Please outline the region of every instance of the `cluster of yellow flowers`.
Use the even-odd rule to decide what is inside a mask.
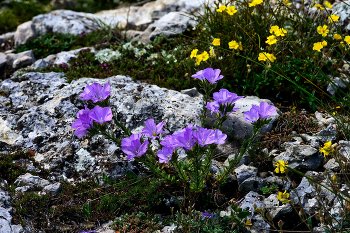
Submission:
[[[276,167],[275,172],[278,173],[285,173],[288,166],[288,162],[284,162],[283,160],[279,160],[275,165]],[[285,191],[284,193],[280,192],[279,192],[277,196],[278,200],[282,202],[282,204],[285,204],[289,202],[288,197],[289,199],[289,192],[288,194],[286,190]]]
[[[259,55],[258,60],[261,61],[267,61],[267,60],[271,62],[274,62],[276,59],[276,57],[272,54],[264,52],[263,53],[259,53]]]
[[[314,43],[313,50],[316,50],[320,52],[320,51],[323,47],[327,46],[327,42],[325,41],[320,42]]]
[[[279,26],[275,25],[273,26],[271,26],[270,31],[271,34],[273,34],[278,37],[279,36],[284,37],[287,32],[284,28],[279,28]]]
[[[203,61],[205,61],[209,59],[209,55],[208,52],[204,51],[204,52],[198,55],[197,56],[198,50],[199,49],[196,49],[192,50],[190,57],[191,58],[196,58],[196,61],[197,65],[201,65],[199,64]]]
[[[218,12],[222,12],[224,11],[228,13],[230,15],[232,15],[238,11],[236,10],[235,6],[230,6],[226,7],[225,5],[221,5],[216,11]]]
[[[324,10],[325,8],[320,5],[322,4],[316,4],[313,6],[320,10]],[[327,1],[324,2],[325,7],[330,8],[332,8],[332,4]]]
[[[253,0],[252,2],[248,4],[250,8],[251,7],[264,3],[263,2],[263,0]]]
[[[332,144],[331,140],[324,144],[324,147],[322,147],[318,150],[325,155],[324,156],[324,157],[330,154],[330,153],[335,151],[335,145],[332,146]]]

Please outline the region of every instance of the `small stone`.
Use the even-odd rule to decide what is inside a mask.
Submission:
[[[43,188],[42,192],[48,193],[55,196],[56,195],[57,195],[61,192],[62,188],[62,187],[61,183],[53,183],[55,184],[48,185]]]
[[[19,58],[15,60],[14,60],[13,64],[13,68],[16,69],[17,69],[28,66],[29,65],[33,64],[33,61],[31,57],[28,56],[24,56]]]

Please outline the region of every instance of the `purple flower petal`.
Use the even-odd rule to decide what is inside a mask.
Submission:
[[[86,105],[85,104],[85,109],[80,110],[77,114],[77,118],[78,118],[74,123],[73,121],[71,128],[73,129],[75,128],[76,130],[74,134],[78,137],[82,137],[83,136],[87,133],[87,129],[88,129],[92,128],[93,122],[93,121],[90,117],[92,110],[88,109]]]
[[[161,130],[164,124],[164,122],[162,122],[157,125],[154,123],[154,119],[148,119],[146,122],[145,126],[142,131],[143,134],[154,139],[158,138],[157,134],[158,135],[160,133],[166,133],[166,131],[163,131]]]
[[[157,155],[159,158],[159,162],[161,163],[165,163],[163,162],[167,163],[171,160],[173,152],[173,148],[169,147],[163,147],[162,150],[158,151]]]
[[[136,136],[133,140],[129,138],[130,140],[129,142],[127,139],[126,143],[123,139],[124,143],[124,147],[122,144],[122,150],[125,154],[129,155],[127,157],[128,160],[130,160],[135,157],[139,157],[146,153],[149,143],[150,142],[146,141],[142,144],[141,145],[140,138],[136,138],[139,136]]]
[[[259,118],[259,114],[258,110],[255,109],[253,105],[251,109],[249,109],[251,110],[244,113],[243,112],[243,116],[244,116],[246,121],[251,122],[256,122]]]
[[[269,117],[275,113],[276,113],[276,108],[272,105],[270,105],[266,102],[261,102],[260,105],[260,107],[256,106],[252,106],[252,108],[256,109],[259,113],[260,118],[264,119]]]
[[[215,138],[214,144],[215,143],[216,144],[224,144],[225,142],[226,137],[227,139],[227,135],[222,133],[222,131],[218,129],[216,129],[214,134]]]
[[[99,106],[95,106],[92,113],[90,114],[90,118],[91,118],[97,122],[97,123],[102,124],[108,121],[111,121],[113,116],[112,113],[111,108],[109,107],[105,107],[103,108]]]
[[[103,87],[98,83],[94,83],[91,85],[86,86],[83,93],[79,95],[80,98],[81,96],[83,100],[93,100],[94,103],[105,100],[109,95],[110,97],[110,92],[111,84],[109,83],[104,84]]]
[[[200,127],[196,127],[196,130],[198,131],[193,132],[193,136],[196,140],[200,146],[203,146],[211,144],[215,142],[215,134],[214,130],[210,129],[208,129]]]
[[[219,113],[220,112],[219,110],[220,106],[218,102],[214,101],[215,102],[209,102],[205,107],[210,110],[211,110],[211,114],[213,114],[215,111],[215,113]]]

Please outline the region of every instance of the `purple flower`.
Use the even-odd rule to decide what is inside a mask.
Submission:
[[[221,105],[233,104],[233,103],[242,98],[244,97],[242,96],[238,96],[237,94],[229,92],[228,90],[224,89],[220,89],[219,92],[217,92],[213,93],[213,98]]]
[[[109,95],[110,97],[110,90],[111,84],[109,83],[104,84],[103,87],[98,83],[94,83],[90,86],[86,86],[83,93],[79,95],[80,98],[81,96],[83,100],[93,100],[93,104],[94,103],[105,100]]]
[[[211,110],[211,114],[213,114],[213,112],[218,113],[220,113],[219,109],[220,107],[219,103],[216,101],[212,102],[209,102],[205,107],[210,110]]]
[[[105,107],[103,108],[99,106],[95,106],[92,113],[90,114],[90,118],[91,118],[97,122],[97,123],[102,124],[108,121],[111,121],[113,116],[112,113],[111,108],[109,107]]]
[[[259,118],[259,114],[258,109],[257,111],[254,107],[253,109],[254,106],[250,109],[251,110],[244,113],[243,114],[245,118],[246,121],[251,122],[256,122]]]
[[[140,141],[141,137],[140,134],[136,136],[133,136],[133,135],[129,138],[124,138],[122,141],[122,146],[121,144],[122,150],[123,152],[128,155],[126,160],[130,160],[135,157],[139,157],[146,153],[148,146],[149,142],[147,141],[145,141],[142,145]]]
[[[154,119],[148,119],[146,122],[145,126],[142,131],[143,134],[154,139],[158,138],[157,134],[158,135],[160,133],[166,133],[166,131],[162,131],[162,128],[164,124],[164,122],[162,122],[157,125],[154,123]]]
[[[190,77],[196,78],[202,81],[205,79],[209,82],[213,84],[214,84],[219,80],[223,78],[223,75],[220,75],[221,70],[219,69],[215,69],[215,70],[212,68],[206,68],[206,69],[199,71],[195,74]]]
[[[217,144],[224,144],[225,142],[226,137],[227,139],[227,135],[222,133],[222,131],[218,129],[216,129],[214,135],[215,140],[214,143]]]
[[[193,136],[197,141],[200,146],[203,146],[211,144],[215,142],[215,134],[214,130],[210,129],[208,129],[200,127],[196,127],[197,132],[193,132]]]
[[[193,137],[193,133],[192,129],[193,127],[194,126],[190,125],[188,127],[178,132],[176,132],[172,135],[174,136],[178,146],[182,147],[188,150],[192,149],[194,144],[196,141],[195,137],[194,139]]]
[[[263,119],[267,118],[272,115],[276,112],[276,108],[272,105],[270,105],[266,102],[261,102],[260,105],[260,107],[256,106],[253,106],[251,107],[258,111],[259,115],[259,117]]]
[[[177,141],[175,137],[176,136],[171,135],[167,135],[163,138],[165,139],[159,143],[165,147],[169,147],[173,149],[174,150],[176,150],[179,146]]]
[[[73,123],[72,124],[71,128],[74,129],[76,129],[74,133],[77,137],[81,137],[85,135],[87,133],[87,129],[88,129],[92,128],[93,124],[93,119],[90,118],[90,113],[91,115],[92,110],[88,109],[86,105],[85,104],[85,109],[80,110],[77,114],[77,118],[79,118]]]
[[[205,79],[204,74],[204,70],[199,70],[201,71],[195,72],[197,73],[191,76],[191,77],[196,78],[202,81]]]
[[[201,216],[203,219],[206,218],[210,218],[215,219],[216,217],[216,215],[211,214],[207,213],[203,213],[202,211]]]
[[[139,140],[141,138],[142,134],[140,133],[138,134],[132,134],[130,137],[126,138],[123,139],[121,145],[123,147],[127,146],[131,146],[131,142],[134,140]]]
[[[173,149],[170,147],[163,147],[162,150],[158,151],[157,155],[159,158],[159,162],[161,163],[165,163],[163,162],[167,163],[171,160],[173,152]]]

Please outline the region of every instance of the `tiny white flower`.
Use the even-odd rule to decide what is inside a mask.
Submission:
[[[167,229],[172,232],[173,231],[178,227],[174,225],[176,224],[171,224],[171,226]]]
[[[177,59],[174,59],[175,64],[177,61]]]
[[[224,58],[221,56],[217,58],[220,60],[222,60]]]

